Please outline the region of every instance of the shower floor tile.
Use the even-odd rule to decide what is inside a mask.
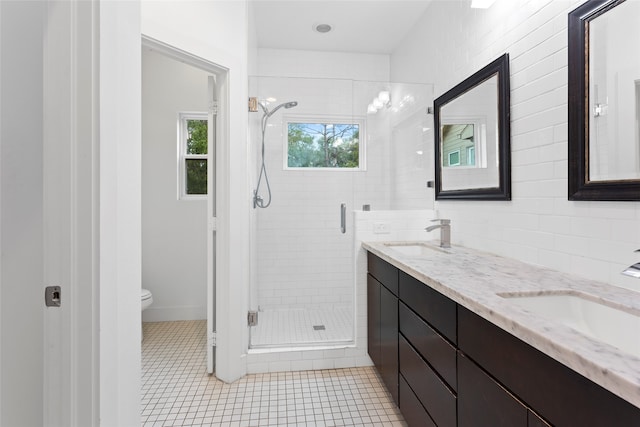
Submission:
[[[184,321],[143,323],[145,337],[142,347],[142,407],[141,417],[143,426],[342,426],[407,426],[374,368],[370,367],[248,375],[232,384],[227,384],[206,373],[206,321]]]
[[[330,309],[311,309],[267,310],[258,312],[258,324],[251,328],[251,348],[278,347],[287,347],[341,344],[353,342],[353,314],[351,308],[332,308]]]

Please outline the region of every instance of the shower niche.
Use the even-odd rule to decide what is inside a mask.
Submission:
[[[426,114],[426,108],[434,101],[431,85],[411,85],[349,80],[254,76],[249,79],[250,94],[257,97],[259,105],[256,112],[249,113],[251,180],[254,202],[252,212],[251,248],[252,254],[250,310],[257,312],[257,324],[249,328],[250,350],[280,349],[355,348],[366,328],[366,290],[357,289],[355,273],[356,255],[353,212],[369,204],[372,210],[424,208],[423,204],[429,203],[426,182],[433,177],[433,148],[432,117]],[[340,208],[346,204],[346,214]]]

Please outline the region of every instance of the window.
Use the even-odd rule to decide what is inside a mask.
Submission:
[[[333,169],[364,170],[364,148],[360,143],[362,139],[364,121],[339,119],[335,120],[313,120],[309,121],[293,120],[287,121],[287,156],[285,168],[292,169],[310,168],[321,169]]]
[[[460,165],[460,152],[461,151],[458,150],[451,152],[448,155],[448,166],[455,166]]]
[[[179,168],[179,178],[180,198],[200,198],[207,193],[207,160],[208,138],[208,122],[206,113],[180,113]]]
[[[475,159],[475,146],[469,146],[471,147],[467,147],[467,165],[472,166],[473,166],[476,164]]]

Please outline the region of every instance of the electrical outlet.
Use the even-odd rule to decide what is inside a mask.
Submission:
[[[389,234],[390,232],[390,226],[389,222],[375,222],[373,225],[373,233],[376,234]]]

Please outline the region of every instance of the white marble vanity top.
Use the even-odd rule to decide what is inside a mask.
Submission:
[[[404,252],[393,249],[393,244],[408,244],[412,242],[364,242],[364,248],[508,332],[636,406],[640,408],[640,357],[579,332],[575,329],[536,314],[499,295],[536,295],[552,293],[585,295],[595,301],[601,301],[630,313],[640,315],[640,293],[502,257],[458,246],[445,250],[440,250],[431,242],[419,242],[434,246],[436,250],[419,253]],[[627,332],[630,340],[640,340],[640,330],[628,325]]]

